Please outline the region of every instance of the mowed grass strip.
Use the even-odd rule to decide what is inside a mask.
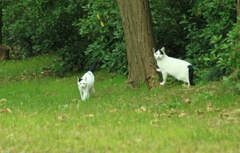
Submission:
[[[135,89],[131,89],[125,86],[126,77],[119,75],[112,75],[104,71],[96,72],[95,93],[85,102],[81,101],[79,92],[77,88],[77,76],[81,77],[84,72],[64,78],[45,76],[40,67],[43,67],[50,62],[49,58],[39,57],[23,61],[8,61],[0,65],[1,69],[5,74],[1,79],[0,88],[0,152],[9,152],[13,153],[24,152],[194,152],[209,153],[216,152],[223,153],[240,151],[240,100],[239,95],[235,91],[235,87],[221,82],[215,82],[204,85],[199,85],[189,88],[184,88],[179,85],[173,85],[159,86],[155,89],[149,90],[146,85],[142,85]],[[28,73],[23,75],[25,69]]]

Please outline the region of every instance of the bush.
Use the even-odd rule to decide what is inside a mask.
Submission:
[[[4,1],[5,7],[3,10],[3,27],[4,43],[8,45],[17,46],[21,47],[21,57],[33,56],[44,53],[49,53],[57,55],[55,61],[52,67],[59,76],[63,76],[68,72],[84,70],[88,69],[94,61],[99,60],[102,62],[101,68],[110,71],[127,74],[127,61],[124,35],[118,7],[116,1],[106,0],[86,0],[80,1],[72,0],[66,1],[62,0],[50,1],[43,0],[29,1],[25,0],[13,1]],[[158,48],[165,46],[170,56],[187,60],[193,64],[196,70],[196,75],[201,76],[202,72],[198,72],[216,66],[224,71],[228,74],[233,70],[239,68],[239,61],[240,57],[239,53],[240,45],[240,26],[236,22],[235,0],[197,0],[193,1],[183,0],[171,0],[167,1],[163,0],[150,0],[153,26]]]
[[[127,61],[125,47],[124,35],[118,8],[116,1],[104,0],[94,1],[96,0],[90,0],[87,5],[83,6],[84,10],[86,13],[85,17],[80,19],[75,25],[79,27],[80,35],[86,38],[88,42],[88,46],[85,51],[85,55],[91,58],[91,61],[98,60],[102,62],[101,68],[105,69],[109,71],[114,71],[120,73],[127,73]]]
[[[192,60],[193,64],[200,68],[209,68],[216,65],[222,69],[226,69],[226,71],[232,70],[231,65],[230,56],[234,50],[230,47],[236,41],[231,38],[232,29],[236,20],[236,12],[234,9],[236,4],[235,0],[225,0],[221,1],[215,0],[212,1],[206,0],[203,1],[198,1],[191,10],[187,10],[192,14],[189,16],[184,15],[184,19],[180,23],[186,27],[183,29],[188,31],[187,39],[191,40],[186,47],[187,52],[186,55],[188,58],[192,58],[195,60]],[[239,35],[239,32],[236,33]]]

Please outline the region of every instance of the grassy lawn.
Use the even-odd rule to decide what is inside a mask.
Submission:
[[[6,61],[0,64],[0,153],[36,153],[40,152],[63,153],[77,153],[82,152],[97,153],[106,152],[113,153],[126,152],[147,153],[159,152],[188,153],[233,153],[240,152],[240,98],[238,89],[230,83],[226,84],[222,82],[214,82],[189,88],[183,88],[180,84],[174,85],[169,83],[165,86],[160,86],[150,91],[144,84],[134,90],[125,86],[126,76],[113,75],[103,71],[97,72],[95,74],[96,81],[95,86],[96,93],[84,102],[80,100],[80,95],[77,86],[77,76],[81,77],[84,73],[80,73],[64,78],[49,76],[43,67],[52,60],[46,57],[39,57],[22,61]]]

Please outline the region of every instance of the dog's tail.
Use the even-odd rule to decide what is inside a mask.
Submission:
[[[189,72],[189,77],[190,85],[195,85],[193,81],[193,77],[194,69],[192,65],[190,65],[188,66]]]
[[[100,62],[101,61],[96,61],[96,63],[95,61],[89,70],[89,72],[90,70],[93,74],[95,70],[96,70],[97,66]]]

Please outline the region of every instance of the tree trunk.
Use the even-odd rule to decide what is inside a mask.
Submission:
[[[6,59],[9,59],[9,52],[10,50],[6,47],[0,44],[0,62]]]
[[[154,58],[152,49],[155,47],[155,43],[153,34],[151,17],[149,5],[149,0],[117,0],[121,16],[124,31],[126,42],[126,46],[128,62],[129,74],[128,78],[128,82],[134,87],[140,83],[147,83],[151,89],[153,87],[157,84],[156,78],[158,75],[156,71],[156,63]]]

